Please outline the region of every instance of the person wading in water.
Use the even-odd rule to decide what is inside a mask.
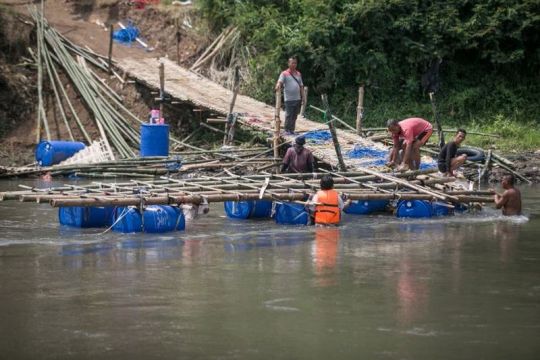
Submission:
[[[454,177],[456,169],[463,165],[467,159],[467,155],[465,154],[456,157],[457,150],[460,145],[465,139],[466,135],[466,131],[463,129],[458,129],[454,138],[454,140],[449,142],[443,146],[439,154],[438,159],[438,170],[446,176]]]
[[[420,149],[429,139],[433,131],[432,124],[421,118],[409,118],[401,121],[390,119],[387,123],[388,131],[392,132],[393,142],[393,147],[390,153],[389,159],[387,166],[393,167],[399,165],[397,171],[415,170],[419,169],[420,163]],[[400,160],[399,151],[404,149],[402,162]]]
[[[344,203],[338,192],[333,189],[334,183],[332,176],[328,174],[324,174],[321,179],[320,184],[321,189],[313,196],[310,202],[314,207],[315,225],[332,225],[336,226],[339,225],[341,218],[341,210],[348,206],[349,202]]]
[[[309,173],[313,172],[314,168],[314,159],[313,155],[310,150],[304,148],[305,140],[304,136],[300,136],[295,139],[295,145],[289,148],[284,156],[281,171],[283,173]]]
[[[501,195],[497,193],[494,195],[494,199],[497,210],[502,208],[502,214],[506,216],[521,215],[522,206],[521,195],[520,190],[514,187],[515,182],[515,178],[512,174],[508,174],[503,176],[502,182],[502,186],[505,190],[503,194]]]
[[[294,56],[289,58],[288,63],[288,69],[281,73],[275,87],[275,91],[279,91],[283,88],[284,95],[285,111],[286,112],[284,129],[286,133],[290,135],[294,134],[295,128],[296,120],[301,108],[301,106],[304,100],[304,87],[301,74],[297,69],[298,62],[296,57]]]

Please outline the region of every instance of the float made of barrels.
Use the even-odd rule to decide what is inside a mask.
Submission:
[[[151,181],[133,180],[117,183],[94,182],[85,186],[69,184],[48,188],[36,188],[20,185],[24,190],[0,193],[0,201],[17,200],[24,202],[47,203],[59,209],[60,224],[78,227],[109,227],[118,232],[161,232],[185,229],[185,216],[180,207],[184,204],[199,205],[223,201],[225,213],[231,219],[273,218],[278,224],[307,225],[312,222],[308,209],[310,195],[314,194],[319,188],[320,178],[326,174],[331,174],[335,184],[334,189],[339,192],[344,200],[349,200],[350,206],[344,211],[351,215],[366,215],[379,212],[392,212],[400,218],[423,218],[447,215],[493,201],[493,192],[487,191],[465,190],[466,184],[458,182],[453,178],[436,177],[433,170],[420,170],[394,174],[377,172],[366,167],[355,172],[337,173],[328,171],[312,174],[272,174],[236,175],[231,173],[226,177],[201,176],[185,179],[166,177]]]

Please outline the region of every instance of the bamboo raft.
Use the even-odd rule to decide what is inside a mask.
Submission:
[[[471,191],[457,187],[453,179],[432,176],[434,170],[421,170],[398,174],[380,173],[367,168],[363,168],[356,172],[336,173],[326,171],[314,174],[263,174],[242,176],[231,173],[226,177],[203,176],[183,179],[167,177],[149,181],[133,179],[129,181],[117,183],[94,182],[83,186],[70,184],[42,189],[19,185],[23,190],[0,193],[0,201],[17,200],[24,202],[47,203],[54,207],[138,206],[194,204],[231,201],[260,200],[268,200],[280,202],[302,202],[319,189],[319,180],[322,175],[330,173],[334,177],[335,188],[344,198],[352,200],[422,200],[444,202],[450,207],[461,204],[493,202],[493,193],[486,191]]]

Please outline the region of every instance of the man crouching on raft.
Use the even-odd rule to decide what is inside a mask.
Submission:
[[[502,195],[496,193],[494,196],[494,201],[497,209],[502,209],[502,214],[506,216],[521,215],[521,210],[522,206],[520,190],[514,187],[515,179],[512,174],[508,174],[503,176],[502,182],[502,186],[505,191]]]
[[[339,225],[341,218],[341,212],[345,207],[349,205],[349,202],[344,203],[338,192],[333,190],[334,182],[331,175],[326,174],[322,176],[320,183],[321,190],[318,191],[312,198],[310,202],[314,205],[315,223],[317,225],[332,225],[336,226]]]
[[[419,169],[420,163],[420,149],[429,139],[433,131],[432,124],[421,118],[409,118],[398,122],[397,120],[388,120],[387,125],[388,130],[392,133],[393,141],[393,147],[390,153],[389,161],[386,165],[392,167],[398,165],[397,171],[415,170]],[[404,151],[401,163],[399,153],[402,148]]]

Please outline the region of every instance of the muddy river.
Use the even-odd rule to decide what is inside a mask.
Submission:
[[[390,216],[344,216],[344,225],[338,229],[280,226],[270,221],[236,221],[225,218],[221,203],[212,205],[210,214],[189,225],[186,231],[159,235],[102,233],[102,229],[73,229],[58,225],[57,210],[45,205],[0,201],[0,358],[5,359],[430,359],[540,359],[540,187],[523,187],[525,216],[505,219],[495,210],[487,209],[480,215],[465,215],[427,220],[400,219]],[[0,190],[16,189],[16,182],[0,182]]]

